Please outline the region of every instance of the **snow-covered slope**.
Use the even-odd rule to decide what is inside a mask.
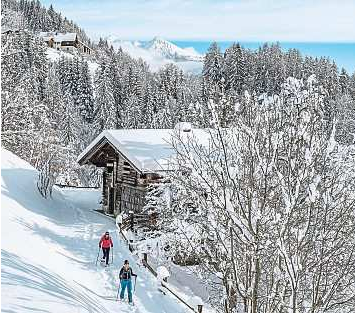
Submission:
[[[57,50],[53,48],[49,48],[49,46],[46,50],[47,59],[52,62],[57,62],[59,61],[61,57],[70,58],[71,60],[74,56],[74,54],[73,53],[69,53],[61,50]],[[91,77],[93,78],[94,76],[95,72],[99,66],[98,63],[94,62],[89,59],[87,59],[89,69]],[[79,52],[78,55],[80,56]]]
[[[1,179],[1,236],[2,240],[1,263],[2,312],[21,313],[32,312],[74,313],[89,312],[97,313],[114,312],[144,312],[155,313],[186,312],[185,308],[178,304],[175,299],[160,293],[156,287],[157,281],[144,269],[139,267],[134,259],[116,234],[114,225],[112,221],[91,211],[98,206],[99,192],[91,190],[54,190],[52,199],[44,200],[39,194],[36,187],[37,170],[7,150],[2,150]],[[114,301],[116,295],[119,266],[127,258],[138,275],[134,309],[127,304]],[[111,231],[114,241],[114,264],[107,269],[95,265],[100,235],[107,230]]]
[[[166,64],[173,63],[185,72],[200,73],[203,65],[203,56],[199,54],[192,48],[181,48],[163,39],[157,37],[148,42],[130,41],[125,41],[111,36],[106,39],[116,49],[120,48],[134,58],[140,58],[148,63],[153,71],[156,71]]]
[[[46,51],[47,59],[52,62],[58,62],[62,56],[63,57],[64,57],[72,59],[74,56],[73,54],[65,52],[66,51],[59,50],[55,50],[57,49],[47,47]]]

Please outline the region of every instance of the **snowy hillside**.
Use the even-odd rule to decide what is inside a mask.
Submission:
[[[131,41],[125,41],[111,36],[106,39],[116,50],[120,47],[121,49],[135,58],[141,58],[149,64],[154,72],[166,64],[173,63],[186,72],[199,73],[201,72],[203,64],[203,55],[199,54],[192,48],[181,48],[168,41],[158,37],[156,37],[152,40],[147,42]]]
[[[46,55],[48,60],[52,62],[59,62],[60,58],[63,57],[71,59],[75,56],[74,55],[73,53],[68,53],[64,51],[60,50],[57,50],[53,48],[48,48],[50,47],[46,48]],[[87,59],[88,66],[90,73],[91,77],[94,77],[95,72],[99,66],[99,64],[90,60],[91,59]],[[78,56],[80,57],[80,55],[78,52]]]
[[[98,205],[99,192],[91,190],[84,191],[55,189],[51,200],[42,199],[36,188],[37,170],[7,150],[2,150],[1,213],[2,220],[1,228],[2,244],[1,257],[2,267],[1,280],[3,312],[92,312],[96,313],[115,312],[147,312],[156,313],[185,312],[185,308],[181,306],[173,299],[160,293],[156,288],[157,282],[147,271],[138,267],[126,248],[116,235],[113,223],[108,219],[91,211]],[[113,300],[116,296],[119,267],[127,257],[138,275],[136,292],[134,297],[135,305],[134,309],[125,303],[119,303]],[[114,245],[114,264],[107,269],[95,265],[100,235],[108,229],[113,235]]]

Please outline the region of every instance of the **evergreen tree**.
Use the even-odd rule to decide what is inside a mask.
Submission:
[[[349,90],[350,88],[350,93],[353,99],[355,100],[355,71],[351,77],[350,86]]]
[[[205,96],[204,94],[206,100],[211,95],[217,97],[224,85],[223,70],[224,65],[223,58],[221,51],[216,42],[212,43],[207,52],[204,59],[204,63],[202,73],[204,79],[206,83],[205,90],[204,89]]]
[[[303,59],[301,54],[299,50],[295,49],[289,49],[286,53],[284,58],[285,60],[285,64],[286,78],[289,77],[293,77],[299,79],[301,79],[303,75],[302,76],[302,71]]]
[[[100,64],[100,65],[95,77],[95,120],[94,122],[96,126],[95,128],[100,132],[105,129],[112,129],[116,127],[117,120],[115,103],[113,86],[112,81],[111,71],[108,63],[104,62]]]
[[[340,90],[342,94],[348,94],[350,90],[350,77],[347,72],[343,67],[339,76],[339,80]]]
[[[92,85],[92,81],[89,70],[88,63],[83,59],[81,59],[78,66],[78,78],[77,89],[78,99],[77,97],[78,107],[79,111],[84,120],[88,122],[91,122],[93,118],[94,108],[93,90]]]
[[[233,45],[225,51],[224,73],[224,76],[226,84],[226,92],[233,91],[240,95],[245,88],[247,73],[246,63],[244,50],[242,48],[239,43]]]

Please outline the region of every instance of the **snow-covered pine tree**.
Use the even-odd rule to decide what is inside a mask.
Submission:
[[[332,104],[336,121],[336,132],[335,137],[336,141],[342,144],[350,145],[355,143],[355,100],[348,94],[344,94],[335,99]]]
[[[204,63],[202,73],[205,82],[203,98],[207,99],[211,97],[218,97],[224,84],[223,73],[224,62],[222,54],[216,42],[213,42],[209,48],[204,58]]]
[[[228,48],[225,53],[224,71],[224,76],[226,88],[226,92],[229,92],[231,90],[235,91],[238,95],[242,93],[246,86],[245,82],[247,77],[247,66],[246,62],[244,49],[237,43]]]
[[[302,68],[303,62],[303,58],[299,50],[295,49],[289,49],[286,53],[284,57],[285,61],[285,68],[286,74],[285,72],[286,77],[293,77],[297,79],[301,79],[303,77]],[[307,77],[310,75],[306,76]]]
[[[36,164],[38,159],[34,147],[38,142],[37,138],[41,138],[41,131],[48,127],[47,120],[47,110],[44,103],[45,95],[45,84],[47,73],[47,62],[44,48],[32,34],[22,31],[6,34],[3,38],[4,41],[2,55],[3,60],[2,65],[3,83],[5,82],[2,92],[2,123],[3,139],[6,146],[19,155],[29,160],[32,164]],[[26,45],[22,45],[25,41]]]
[[[155,114],[156,110],[152,92],[152,88],[149,82],[146,81],[144,86],[143,89],[143,95],[141,112],[142,112],[141,116],[141,120],[140,123],[141,127],[152,128],[153,126],[153,117]]]
[[[77,100],[78,106],[79,111],[83,119],[87,122],[92,122],[93,119],[94,107],[93,90],[92,85],[93,85],[91,76],[90,75],[89,69],[87,61],[81,58],[78,66],[79,67],[78,72],[77,92],[78,94]]]
[[[343,94],[348,94],[350,90],[350,77],[346,70],[343,68],[342,67],[339,77],[340,92]]]
[[[117,110],[115,103],[113,85],[112,72],[108,62],[103,61],[100,65],[95,75],[94,91],[95,97],[95,118],[94,122],[97,132],[100,132],[105,129],[112,129],[116,128],[117,122],[117,118],[116,114]]]
[[[355,99],[355,72],[354,72],[351,77],[350,88],[350,92],[352,96],[353,99]]]

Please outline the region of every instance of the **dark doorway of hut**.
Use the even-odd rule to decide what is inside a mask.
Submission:
[[[110,187],[109,190],[109,199],[108,212],[109,210],[108,214],[112,214],[112,215],[114,214],[115,204],[115,199],[114,194],[115,196],[115,191],[113,187]]]

